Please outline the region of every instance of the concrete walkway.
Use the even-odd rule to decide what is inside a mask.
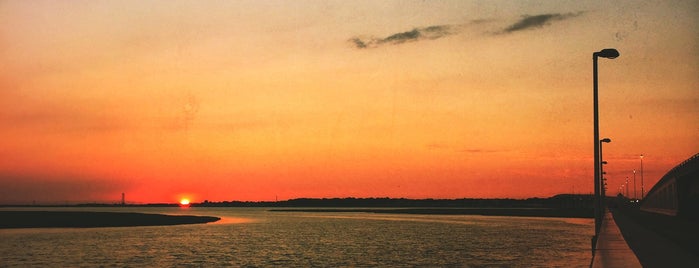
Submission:
[[[595,253],[591,265],[592,268],[607,267],[642,267],[638,259],[634,253],[630,248],[621,233],[611,213],[607,209],[604,215],[604,219],[601,226],[600,233],[598,238]]]

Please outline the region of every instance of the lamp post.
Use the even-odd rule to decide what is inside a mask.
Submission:
[[[602,147],[603,143],[610,143],[612,139],[608,138],[604,138],[599,141],[599,152],[601,164],[600,167],[600,173],[601,171],[600,177],[602,181],[601,182],[601,191],[600,189],[601,195],[600,204],[600,208],[604,209],[604,200],[606,197],[606,180],[605,176],[606,172],[604,172],[604,167],[607,163],[607,161],[604,161],[603,152]]]
[[[605,202],[604,201],[606,197],[606,187],[607,185],[606,173],[607,172],[603,171],[601,173],[601,185],[600,194],[602,198],[600,200],[600,205],[603,210],[606,207],[604,206]],[[602,161],[602,165],[600,169],[603,170],[605,165],[608,163],[606,161]]]
[[[598,201],[600,198],[600,166],[599,143],[599,127],[598,104],[598,66],[597,61],[598,57],[612,59],[617,58],[620,54],[616,49],[608,48],[597,52],[594,52],[592,56],[593,60],[593,121],[594,163],[594,177],[595,197]],[[594,249],[601,225],[602,215],[601,209],[599,202],[595,202],[595,235],[593,238],[593,251]]]
[[[640,155],[641,173],[641,200],[645,199],[644,198],[644,188],[643,171],[643,161],[644,155],[642,154]]]
[[[629,191],[628,189],[629,179],[627,175],[625,184],[626,186],[626,196],[628,199],[629,195]]]
[[[634,200],[638,199],[637,198],[636,187],[636,171],[634,168],[633,173],[633,184]]]

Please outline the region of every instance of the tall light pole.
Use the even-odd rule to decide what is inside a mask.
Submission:
[[[607,161],[604,161],[603,152],[603,143],[610,143],[612,139],[608,138],[604,138],[600,140],[599,147],[599,152],[601,164],[600,166],[600,170],[601,174],[600,177],[602,181],[601,188],[602,199],[606,198],[606,191],[605,187],[606,183],[606,179],[604,175],[607,173],[605,172],[604,171],[604,167],[607,163]],[[604,202],[600,200],[602,207],[603,207]]]
[[[617,58],[620,54],[616,49],[608,48],[593,53],[593,120],[594,164],[594,178],[595,196],[596,200],[600,200],[600,167],[599,142],[599,127],[598,104],[598,66],[597,61],[599,56],[600,57],[611,59]],[[595,202],[595,235],[593,238],[593,250],[601,227],[602,213],[599,202]]]
[[[644,155],[642,154],[640,155],[641,173],[641,200],[645,199],[644,198],[644,188],[643,171],[643,161]]]
[[[638,199],[637,198],[636,185],[636,171],[634,168],[633,173],[633,186],[634,196],[634,200]]]
[[[606,197],[606,187],[607,183],[606,182],[607,180],[605,174],[606,176],[606,172],[604,171],[604,165],[608,164],[607,163],[607,161],[603,161],[602,160],[600,169],[602,170],[601,174],[600,179],[601,177],[601,185],[600,183],[601,188],[600,191],[601,195],[600,204],[602,209],[606,208],[605,207],[603,202]]]

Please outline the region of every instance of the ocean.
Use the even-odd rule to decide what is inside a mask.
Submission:
[[[516,217],[461,215],[429,215],[383,214],[352,212],[271,212],[264,208],[159,208],[137,207],[109,208],[68,208],[31,208],[35,210],[110,211],[217,216],[222,218],[220,222],[205,224],[166,226],[100,228],[72,228],[0,229],[0,267],[48,266],[53,267],[174,267],[191,266],[218,267],[222,266],[243,267],[404,267],[425,266],[436,267],[588,267],[591,259],[590,240],[594,232],[593,219]]]

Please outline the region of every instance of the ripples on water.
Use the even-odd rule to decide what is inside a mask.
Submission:
[[[0,230],[0,266],[189,266],[449,266],[588,267],[590,259],[589,240],[592,235],[592,219],[568,219],[434,215],[404,215],[357,213],[268,212],[263,209],[212,208],[191,208],[185,211],[166,209],[156,210],[131,208],[132,211],[221,216],[223,222],[203,225],[74,229],[69,228]]]

